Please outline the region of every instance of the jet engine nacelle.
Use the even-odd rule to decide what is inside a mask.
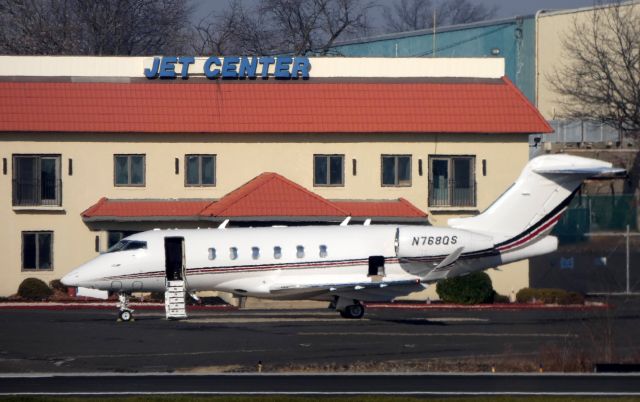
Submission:
[[[460,247],[464,247],[464,253],[478,251],[493,248],[494,242],[492,237],[478,234],[464,230],[438,227],[426,227],[422,228],[410,227],[400,227],[397,232],[396,241],[396,253],[398,257],[414,257],[437,256],[448,255]]]

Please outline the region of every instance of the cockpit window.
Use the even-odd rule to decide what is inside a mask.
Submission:
[[[110,248],[107,252],[110,253],[115,252],[132,250],[141,249],[147,249],[147,242],[143,241],[131,240],[121,240]]]

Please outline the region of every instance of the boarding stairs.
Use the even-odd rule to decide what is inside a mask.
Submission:
[[[185,286],[185,281],[181,280],[166,280],[165,303],[166,319],[174,319],[187,318],[185,304],[185,297],[186,293]]]

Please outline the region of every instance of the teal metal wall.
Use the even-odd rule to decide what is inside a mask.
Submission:
[[[441,28],[436,33],[436,57],[504,57],[506,73],[509,79],[534,103],[535,63],[535,21],[533,16],[527,16],[488,22],[470,24]],[[433,55],[433,39],[431,30],[423,30],[368,38],[336,45],[333,49],[332,54],[350,57],[429,57]],[[493,49],[499,49],[499,55],[492,54]]]

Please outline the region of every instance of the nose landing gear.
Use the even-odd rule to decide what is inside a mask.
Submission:
[[[134,320],[133,317],[133,309],[129,308],[129,295],[125,293],[119,293],[118,296],[119,302],[117,307],[119,308],[118,321],[127,322]]]

